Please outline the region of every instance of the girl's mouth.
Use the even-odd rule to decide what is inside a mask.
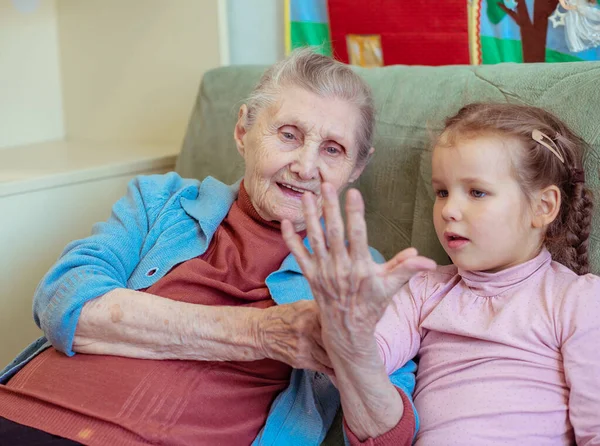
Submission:
[[[471,241],[465,237],[452,233],[446,233],[444,234],[448,247],[451,249],[458,249],[463,247]]]

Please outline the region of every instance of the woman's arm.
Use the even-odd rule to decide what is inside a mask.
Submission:
[[[79,318],[72,349],[79,353],[112,355],[150,359],[176,359],[225,361],[230,360],[252,360],[263,359],[257,334],[261,309],[252,308],[214,307],[184,303],[142,292],[121,288],[109,292],[103,296],[86,303]]]
[[[323,208],[326,225],[325,236],[319,222],[315,198],[310,194],[304,194],[303,202],[309,240],[314,254],[310,254],[302,244],[289,222],[283,222],[282,227],[285,240],[297,259],[309,283],[321,313],[322,335],[324,346],[332,362],[347,425],[360,441],[380,436],[396,426],[405,413],[402,397],[390,382],[379,352],[375,335],[376,326],[391,302],[392,298],[416,272],[435,269],[435,262],[418,256],[415,249],[405,250],[383,265],[376,264],[372,259],[368,248],[366,227],[364,219],[364,204],[358,191],[352,190],[347,193],[348,247],[345,242],[343,222],[335,189],[325,182],[322,186]],[[398,437],[397,441],[412,441],[412,432],[407,439]]]
[[[278,360],[298,368],[307,368],[327,373],[331,372],[329,359],[320,345],[321,330],[318,318],[318,309],[313,301],[304,301],[263,309],[254,308],[198,305],[180,302],[146,293],[119,288],[85,304],[79,319],[73,345],[73,350],[80,353],[113,355],[149,359],[169,359],[227,361],[248,361],[268,358]]]
[[[72,347],[78,320],[84,306],[88,302],[118,288],[126,288],[128,279],[139,263],[142,250],[148,234],[160,211],[171,196],[186,185],[180,177],[174,174],[135,177],[129,184],[127,194],[114,204],[109,220],[94,225],[91,236],[71,242],[65,249],[61,256],[44,277],[36,289],[33,305],[35,321],[55,348],[69,355],[74,354]]]
[[[193,184],[175,174],[136,177],[130,182],[127,194],[115,204],[109,220],[95,225],[91,236],[70,243],[57,262],[46,275],[36,290],[34,301],[34,316],[37,323],[55,348],[71,356],[75,352],[129,356],[141,358],[167,358],[213,360],[246,360],[272,358],[285,362],[295,367],[309,368],[325,372],[330,371],[327,358],[320,346],[320,329],[316,308],[313,303],[302,302],[267,309],[229,308],[192,305],[126,289],[128,279],[138,265],[150,231],[167,202],[177,193]]]
[[[330,352],[330,356],[341,398],[345,421],[348,428],[359,440],[363,441],[369,438],[376,438],[392,430],[400,421],[404,417],[406,408],[407,415],[412,417],[411,424],[412,429],[405,433],[410,445],[414,434],[414,418],[411,407],[405,408],[402,397],[390,381],[385,369],[383,362],[378,353],[376,344],[363,350],[372,352],[371,357],[364,356],[360,358],[351,359]],[[401,438],[397,438],[397,444],[401,444]]]

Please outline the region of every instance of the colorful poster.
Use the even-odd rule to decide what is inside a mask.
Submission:
[[[369,62],[362,58],[370,66],[374,66],[380,60],[386,65],[404,64],[411,65],[436,65],[469,64],[469,42],[467,12],[467,0],[446,0],[437,2],[419,1],[385,0],[370,1],[360,0],[328,0],[329,19],[332,43],[335,57],[344,62],[350,62],[356,50],[356,41],[348,36],[364,36],[363,42],[375,43],[371,36],[377,36],[377,44],[382,48],[373,51]]]
[[[593,45],[593,40],[580,38],[594,33],[596,11],[600,16],[599,0],[584,0],[578,9],[565,9],[559,0],[470,0],[469,11],[471,63],[476,64],[491,64],[503,62],[566,62],[600,60],[600,47]],[[573,39],[580,41],[587,47],[579,51],[572,50],[569,46],[574,47]],[[565,6],[575,6],[583,0],[572,0],[568,3],[564,1]],[[572,39],[569,43],[568,36]]]
[[[329,23],[326,0],[285,0],[285,16],[286,30],[285,34],[286,42],[286,54],[296,48],[307,46],[314,46],[319,53],[330,56],[332,54]]]

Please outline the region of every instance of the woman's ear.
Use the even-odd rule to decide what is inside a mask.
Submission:
[[[238,120],[235,126],[234,131],[234,138],[238,152],[239,152],[243,158],[245,155],[245,143],[244,138],[248,130],[247,126],[248,116],[248,109],[245,103],[240,108],[238,115]]]
[[[371,147],[367,156],[365,160],[357,164],[353,170],[349,178],[348,183],[352,183],[358,179],[364,170],[368,163],[375,150],[374,147]]]
[[[559,188],[555,184],[542,189],[538,194],[534,206],[534,214],[532,223],[534,228],[543,228],[548,226],[557,218],[561,205],[561,194]]]

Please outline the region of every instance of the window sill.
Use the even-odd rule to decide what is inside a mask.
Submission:
[[[0,197],[25,193],[34,191],[129,174],[133,175],[153,170],[173,168],[180,149],[167,145],[114,142],[80,141],[66,141],[62,140],[4,149],[0,149]]]

